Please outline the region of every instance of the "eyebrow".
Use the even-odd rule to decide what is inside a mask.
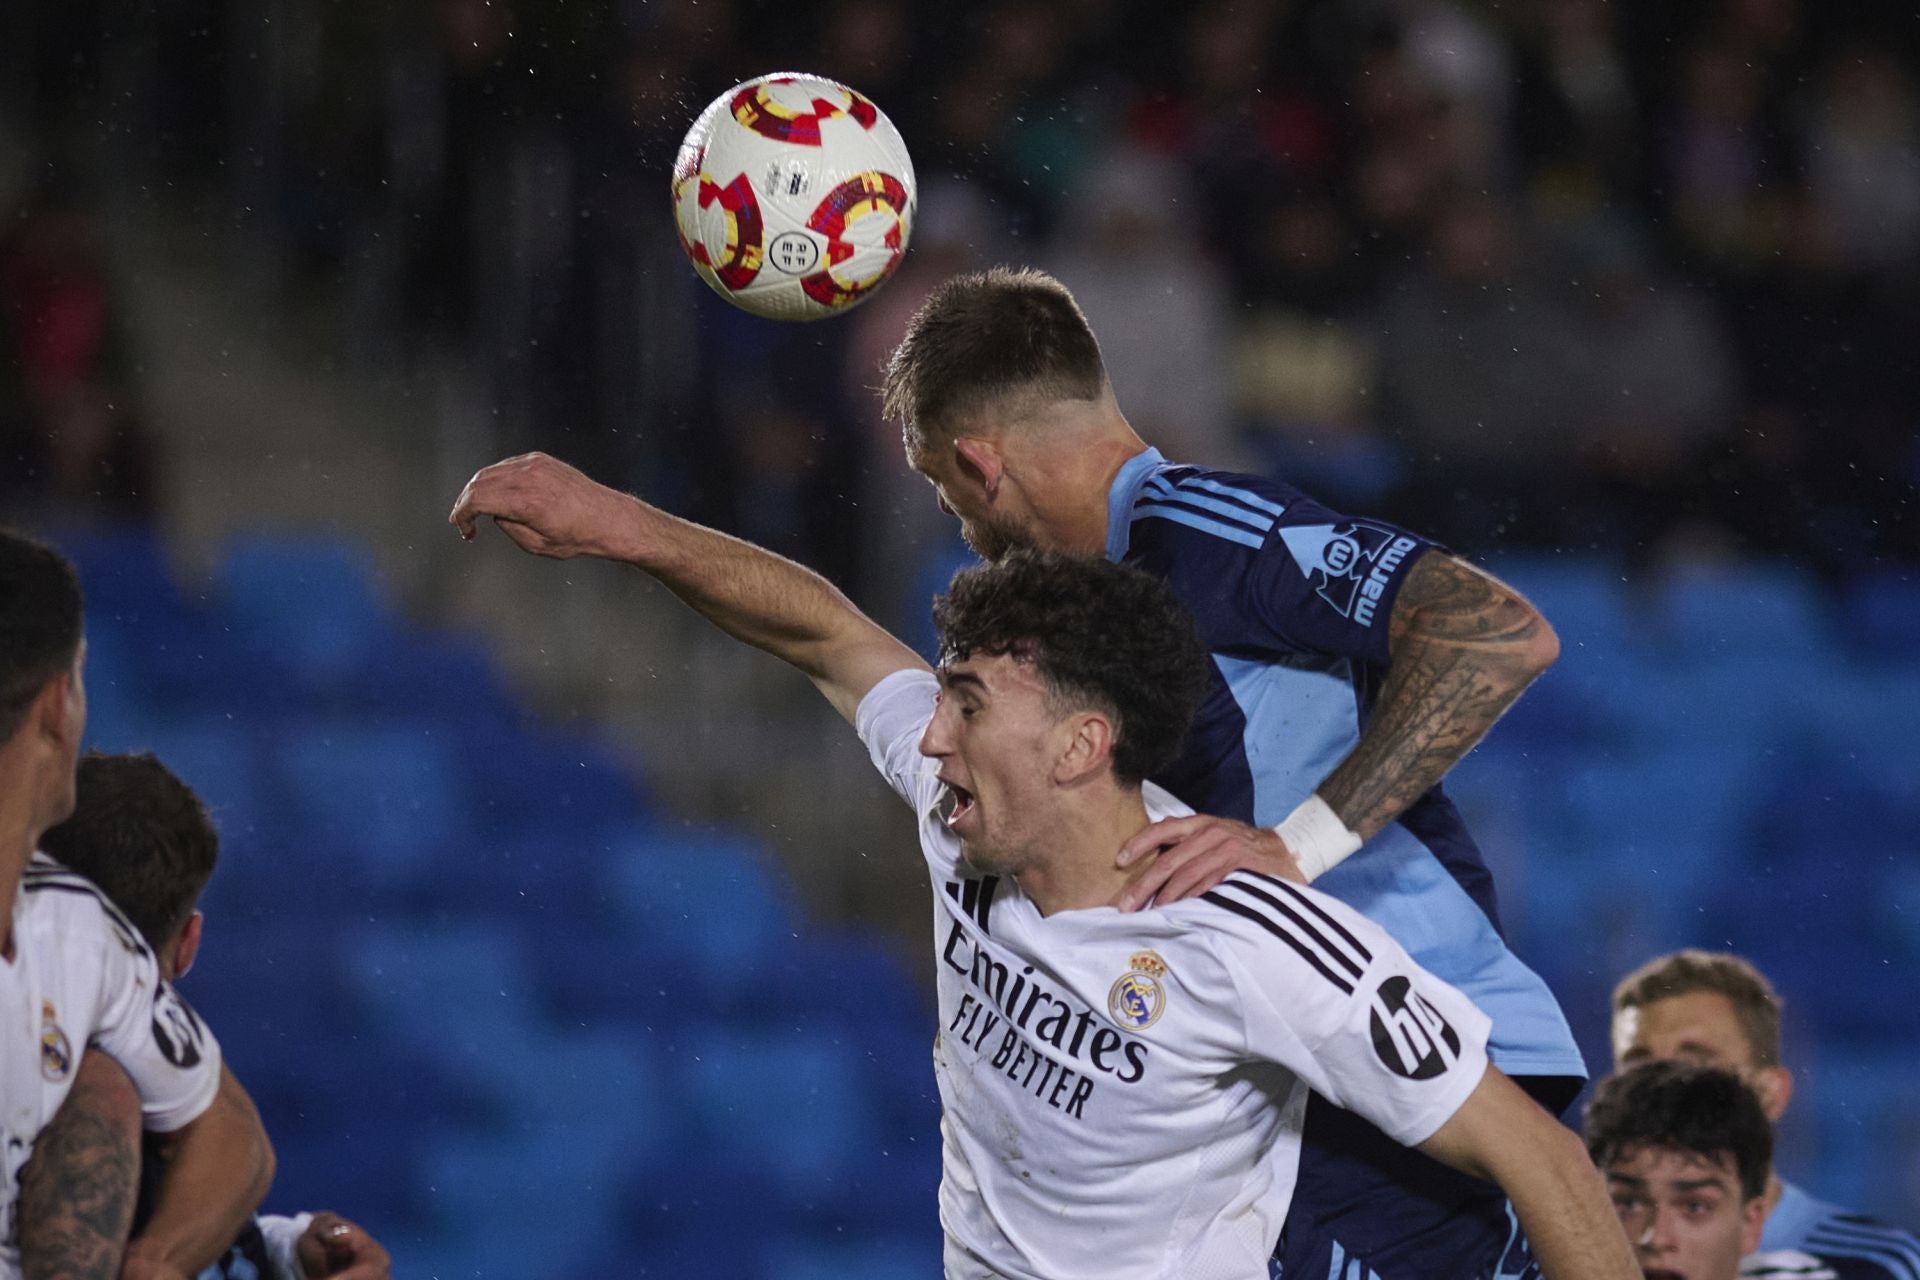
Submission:
[[[944,687],[950,689],[969,687],[985,692],[986,686],[979,676],[972,673],[956,671],[946,666],[939,669],[939,676]]]
[[[1671,1184],[1674,1189],[1680,1191],[1691,1191],[1707,1188],[1725,1191],[1729,1188],[1725,1179],[1716,1177],[1698,1179],[1684,1180],[1677,1180]]]

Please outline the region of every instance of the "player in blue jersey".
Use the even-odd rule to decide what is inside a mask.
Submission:
[[[1196,616],[1212,656],[1211,689],[1177,763],[1155,779],[1204,816],[1159,823],[1121,852],[1123,862],[1154,854],[1158,863],[1120,905],[1130,907],[1202,893],[1238,866],[1305,877],[1390,930],[1421,964],[1468,994],[1493,1019],[1492,1059],[1556,1113],[1578,1093],[1585,1067],[1552,993],[1504,944],[1490,873],[1438,781],[1559,652],[1553,630],[1518,593],[1412,532],[1333,511],[1285,483],[1167,461],[1137,436],[1116,404],[1094,335],[1066,288],[1039,272],[998,270],[948,281],[914,317],[885,374],[885,412],[902,423],[910,463],[930,480],[972,547],[990,561],[1022,546],[1106,556],[1162,575]],[[1394,1145],[1371,1126],[1314,1098],[1299,1190],[1280,1251],[1288,1276],[1460,1277],[1525,1272],[1525,1250],[1497,1193]]]
[[[1654,959],[1622,980],[1613,995],[1613,1038],[1616,1064],[1623,1068],[1645,1061],[1680,1060],[1716,1066],[1737,1073],[1753,1087],[1770,1121],[1777,1124],[1794,1092],[1794,1077],[1781,1061],[1781,1002],[1764,976],[1745,960],[1729,953],[1685,950]],[[1920,1238],[1819,1199],[1772,1173],[1765,1188],[1765,1228],[1759,1248],[1765,1253],[1792,1251],[1815,1258],[1846,1280],[1920,1280]]]

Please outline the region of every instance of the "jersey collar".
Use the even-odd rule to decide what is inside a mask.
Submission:
[[[1130,538],[1131,514],[1141,488],[1152,473],[1165,464],[1165,459],[1157,449],[1150,447],[1125,462],[1116,475],[1108,495],[1108,524],[1105,554],[1110,561],[1118,562],[1126,555]]]

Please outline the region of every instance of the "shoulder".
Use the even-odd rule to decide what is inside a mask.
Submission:
[[[1236,559],[1261,549],[1297,494],[1263,478],[1170,464],[1156,470],[1138,487],[1130,514],[1130,548],[1136,555],[1180,564],[1200,560]]]
[[[1860,1270],[1861,1275],[1897,1277],[1901,1280],[1920,1279],[1920,1239],[1910,1232],[1889,1225],[1866,1215],[1835,1209],[1818,1217],[1798,1247],[1831,1262],[1852,1262],[1873,1264],[1873,1270]]]
[[[140,959],[152,960],[152,954],[140,932],[102,891],[86,878],[46,856],[37,852],[22,875],[21,890],[23,909],[33,915],[51,917],[58,921],[57,936],[62,947],[89,941],[109,941]]]
[[[1367,922],[1322,893],[1278,878],[1246,870],[1233,873],[1207,893],[1174,907],[1184,923],[1209,935],[1215,950],[1262,974],[1294,972],[1327,995],[1352,996],[1375,956]]]

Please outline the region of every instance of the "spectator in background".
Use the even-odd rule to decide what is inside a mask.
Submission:
[[[1772,1132],[1753,1092],[1729,1071],[1678,1063],[1648,1063],[1602,1081],[1585,1117],[1585,1134],[1590,1155],[1605,1177],[1619,1218],[1648,1280],[1735,1280],[1739,1276],[1791,1274],[1807,1280],[1832,1280],[1832,1272],[1747,1269],[1741,1262],[1755,1251],[1765,1213],[1764,1189],[1770,1173]]]
[[[1645,1062],[1676,1061],[1736,1072],[1753,1090],[1769,1123],[1778,1123],[1794,1092],[1794,1077],[1781,1061],[1781,1001],[1763,975],[1738,955],[1685,949],[1655,959],[1623,978],[1613,995],[1613,1039],[1616,1067],[1624,1070]],[[1920,1271],[1920,1241],[1909,1234],[1819,1200],[1769,1171],[1759,1195],[1765,1229],[1757,1247],[1767,1251],[1795,1251],[1810,1255],[1851,1280],[1908,1280]]]
[[[1242,452],[1232,427],[1226,381],[1217,375],[1218,364],[1230,345],[1230,300],[1220,271],[1201,251],[1199,210],[1183,197],[1189,184],[1171,160],[1122,142],[1090,163],[1068,198],[1048,267],[1073,293],[1096,333],[1117,395],[1144,436],[1160,442],[1172,456],[1203,457],[1231,470],[1242,462]]]
[[[155,448],[137,413],[120,315],[88,210],[68,192],[48,191],[38,195],[0,240],[0,498],[11,509],[55,521],[150,518],[154,513]]]

